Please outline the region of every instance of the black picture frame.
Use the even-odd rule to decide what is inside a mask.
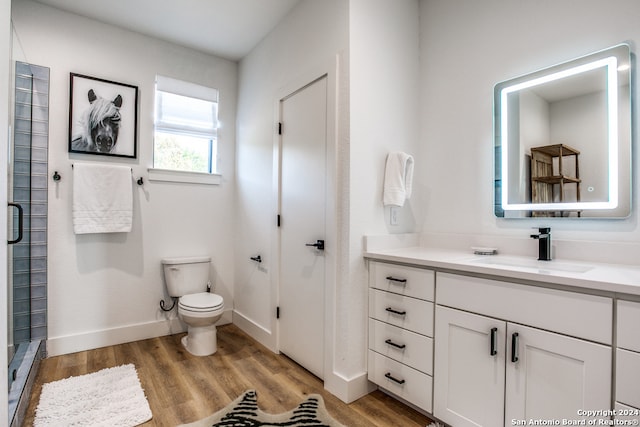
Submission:
[[[138,87],[133,85],[121,83],[75,73],[70,73],[69,143],[68,148],[69,153],[78,153],[133,158],[137,158],[137,125]]]

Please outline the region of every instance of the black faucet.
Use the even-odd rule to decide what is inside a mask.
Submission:
[[[540,234],[534,234],[529,237],[539,240],[539,255],[538,260],[545,261],[549,261],[552,259],[551,254],[551,229],[548,227],[537,228]]]

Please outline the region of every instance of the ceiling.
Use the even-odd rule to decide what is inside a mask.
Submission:
[[[576,97],[605,91],[607,88],[607,77],[606,68],[601,67],[596,69],[576,74],[548,82],[532,87],[532,91],[540,97],[550,103],[567,100]]]
[[[280,21],[300,0],[182,0],[178,1],[164,0],[110,0],[106,2],[102,0],[35,0],[40,3],[109,24],[235,61],[239,60],[251,51]]]

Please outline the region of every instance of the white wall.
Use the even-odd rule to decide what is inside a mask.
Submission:
[[[277,296],[274,290],[271,246],[275,219],[273,180],[273,162],[274,106],[278,90],[323,58],[341,52],[349,41],[349,57],[340,56],[341,65],[348,61],[348,81],[343,78],[339,85],[339,101],[349,104],[348,114],[339,108],[337,154],[339,233],[345,240],[340,243],[333,305],[334,325],[327,330],[333,347],[330,376],[325,371],[325,387],[348,402],[366,392],[366,359],[367,275],[362,256],[363,236],[368,234],[399,233],[410,230],[420,221],[412,204],[421,197],[419,193],[400,210],[400,226],[388,226],[388,211],[382,207],[382,185],[386,155],[391,151],[401,150],[415,155],[418,150],[418,88],[419,72],[418,1],[352,0],[346,1],[321,2],[305,1],[241,63],[238,122],[237,189],[238,244],[236,251],[236,319],[243,319],[243,326],[272,348],[276,347],[274,313]],[[241,261],[259,252],[265,261],[261,267],[248,271]]]
[[[169,300],[165,290],[160,261],[163,256],[211,255],[213,263],[212,280],[230,311],[233,306],[233,215],[235,161],[235,116],[237,96],[237,64],[70,14],[27,0],[13,3],[13,22],[27,61],[51,68],[49,167],[51,175],[56,169],[63,177],[59,183],[49,182],[48,265],[48,342],[50,354],[59,354],[179,331],[183,327],[177,322],[168,322],[158,306],[160,299]],[[219,134],[223,182],[218,186],[149,182],[146,169],[152,166],[152,153],[154,82],[156,73],[220,89],[219,119],[222,125]],[[68,153],[69,72],[78,73],[139,86],[138,159],[111,158]],[[109,162],[131,165],[134,175],[145,178],[144,187],[134,186],[134,219],[132,232],[127,234],[74,235],[71,221],[72,185],[72,167],[73,162]]]
[[[386,155],[392,151],[403,151],[414,156],[416,169],[425,168],[424,159],[419,159],[419,109],[417,89],[419,85],[419,17],[417,0],[351,0],[349,12],[350,64],[350,169],[349,276],[345,286],[340,289],[337,299],[342,305],[336,316],[341,344],[335,354],[343,366],[346,376],[353,377],[366,370],[367,326],[367,272],[363,257],[363,236],[412,231],[422,220],[417,209],[423,196],[423,187],[414,187],[414,194],[399,211],[399,226],[389,226],[389,208],[383,208],[382,192]]]
[[[344,179],[339,169],[345,160],[345,146],[348,142],[344,127],[348,122],[348,55],[348,2],[344,0],[332,0],[322,1],[304,0],[240,63],[239,78],[237,145],[236,252],[236,273],[234,321],[271,349],[277,350],[275,309],[277,304],[277,258],[276,236],[277,192],[275,186],[277,172],[274,168],[274,141],[276,136],[277,102],[289,90],[295,90],[297,84],[304,84],[323,73],[332,73],[331,79],[336,81],[336,93],[328,96],[336,102],[329,108],[335,111],[336,133],[341,141],[329,149],[336,152],[334,160],[330,162],[330,180],[336,185],[343,185]],[[329,358],[329,367],[325,369],[325,384],[330,383],[336,374],[343,370],[332,354]],[[333,346],[334,318],[330,316],[327,330],[329,354]],[[329,216],[344,216],[348,214],[336,200],[335,210],[330,208]],[[261,255],[263,262],[259,265],[250,261],[249,256]],[[331,190],[330,197],[333,201],[342,196]],[[331,241],[333,248],[340,246],[341,242]],[[330,282],[332,286],[340,287],[339,283]],[[336,230],[327,231],[338,234]]]
[[[423,208],[425,217],[417,229],[436,236],[449,233],[473,237],[476,241],[489,242],[494,235],[522,238],[522,245],[530,246],[533,254],[537,245],[528,245],[530,227],[538,225],[537,220],[529,221],[497,219],[493,214],[493,156],[492,113],[493,87],[498,82],[624,42],[630,42],[634,51],[640,38],[640,28],[637,23],[640,12],[640,3],[633,0],[621,0],[614,3],[591,0],[516,2],[508,0],[462,0],[453,2],[442,0],[420,0],[421,108],[421,130],[418,178],[426,198]],[[638,181],[635,177],[633,215],[623,220],[543,220],[551,225],[554,238],[563,240],[637,243],[640,239],[637,203]],[[558,256],[571,257],[572,253],[559,253]],[[638,123],[638,111],[635,111],[634,123]],[[634,97],[639,95],[636,87]]]
[[[386,0],[350,0],[351,118],[351,201],[352,213],[351,232],[354,246],[360,246],[361,235],[381,232],[398,233],[410,231],[421,221],[415,208],[417,202],[423,195],[417,190],[400,211],[400,224],[396,226],[389,225],[389,208],[382,209],[382,192],[385,163],[387,154],[392,151],[404,151],[416,157],[418,153],[420,119],[417,89],[419,85],[419,23],[418,2],[413,0],[390,1]],[[423,160],[416,158],[416,168],[424,168]]]
[[[581,181],[581,201],[600,201],[608,199],[608,167],[602,167],[604,159],[608,159],[608,147],[606,143],[608,136],[606,104],[605,91],[598,93],[585,95],[551,104],[551,136],[553,141],[564,141],[581,152],[579,159],[579,169]],[[620,169],[628,173],[630,153],[629,144],[631,135],[627,132],[620,132],[619,137],[622,144],[619,156]],[[623,99],[628,99],[629,93],[629,86],[621,86],[619,90],[620,101],[619,106],[619,118],[628,126],[630,104]],[[619,199],[618,216],[623,216],[629,211],[630,203],[628,197]],[[630,182],[626,180],[619,180],[620,194],[630,194]],[[583,216],[606,216],[605,211],[584,211]],[[569,173],[573,174],[572,170],[573,162],[569,160]],[[625,129],[623,124],[620,129]],[[591,187],[592,191],[587,190]]]
[[[530,170],[531,147],[546,145],[558,140],[550,138],[550,124],[549,103],[538,96],[532,91],[523,91],[519,94],[520,102],[520,112],[518,120],[519,128],[519,132],[514,131],[515,135],[520,135],[519,151],[515,154],[518,156],[515,160],[520,163],[519,174],[516,179],[511,181],[512,184],[518,182],[519,186],[513,186],[515,195],[519,195],[512,199],[511,191],[509,201],[514,200],[515,203],[526,203],[531,200],[530,181],[530,173],[526,172]]]
[[[608,156],[608,137],[606,93],[602,91],[556,102],[550,104],[551,141],[562,141],[566,144],[580,151],[579,162],[579,171],[582,182],[581,201],[599,201],[608,200],[608,167],[602,167]],[[575,164],[570,157],[564,164],[565,174],[575,176]],[[573,188],[569,200],[575,200],[575,186],[568,186]],[[623,132],[620,136],[622,141],[630,142]],[[619,112],[623,116],[629,112],[627,108]],[[594,188],[593,192],[586,191],[589,186]],[[619,94],[624,97],[624,92]]]

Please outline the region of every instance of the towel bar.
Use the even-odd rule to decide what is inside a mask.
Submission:
[[[52,177],[53,181],[57,181],[56,182],[60,181],[62,177],[61,176],[58,171],[54,171],[54,173]],[[136,181],[137,184],[141,186],[145,183],[144,182],[143,177],[138,177]],[[133,175],[133,169],[131,169],[132,177],[134,177],[135,180],[135,178]],[[71,166],[72,166],[73,169],[73,163]]]

